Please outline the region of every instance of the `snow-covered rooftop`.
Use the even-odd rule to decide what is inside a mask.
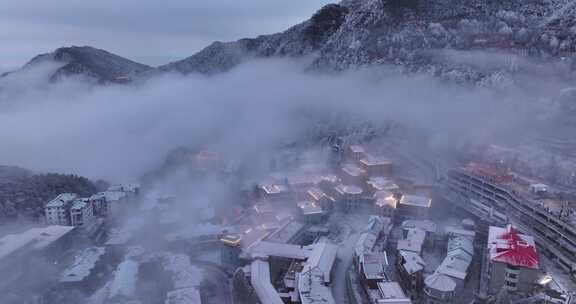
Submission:
[[[429,233],[436,233],[438,229],[437,225],[432,221],[428,220],[404,220],[406,221],[402,222],[402,226],[404,229],[417,228],[421,229]]]
[[[426,237],[426,232],[419,228],[409,228],[406,239],[399,240],[397,246],[397,250],[411,251],[413,252],[420,253]]]
[[[73,193],[63,193],[61,194],[60,194],[55,198],[51,201],[47,203],[46,207],[52,208],[52,207],[56,208],[57,207],[63,207],[67,204],[70,204],[73,200],[77,198],[77,195]]]
[[[304,215],[318,214],[322,214],[323,210],[321,206],[316,203],[312,201],[302,201],[296,204],[298,205]]]
[[[360,163],[367,166],[384,165],[391,165],[392,163],[390,160],[384,157],[380,156],[375,156],[368,154],[367,153],[366,157],[360,160]]]
[[[254,244],[245,250],[248,255],[254,257],[264,256],[271,257],[282,257],[292,259],[298,259],[303,260],[308,258],[312,252],[314,246],[304,246],[281,243],[272,242],[266,241],[259,241]]]
[[[358,166],[353,164],[346,164],[342,166],[342,171],[347,174],[353,177],[355,177],[364,176],[366,173],[366,171]]]
[[[395,191],[399,190],[399,186],[391,180],[388,179],[384,177],[378,176],[374,177],[370,177],[367,182],[368,186],[369,185],[377,191]]]
[[[260,185],[260,188],[267,194],[279,194],[287,191],[288,190],[286,186],[278,184],[263,184],[265,185]]]
[[[361,195],[363,192],[362,188],[358,186],[352,185],[345,185],[341,184],[335,187],[336,191],[343,195]]]
[[[284,243],[288,243],[292,240],[303,230],[305,226],[303,223],[296,221],[287,221],[281,225],[278,229],[268,235],[264,239],[269,242]]]
[[[355,245],[355,254],[358,258],[359,257],[365,253],[372,251],[376,243],[377,239],[377,235],[370,233],[365,232],[360,235]]]
[[[89,206],[89,201],[88,203],[87,199],[75,199],[72,204],[71,210],[81,210]]]
[[[324,279],[325,275],[323,271],[317,268],[308,268],[299,274],[298,279],[298,290],[300,298],[302,304],[332,304],[336,303],[332,294],[331,288],[325,284],[325,280]]]
[[[134,296],[138,277],[139,268],[139,264],[136,260],[129,258],[119,264],[114,274],[114,278],[110,286],[109,298],[122,297],[130,298]]]
[[[352,152],[355,153],[365,153],[365,151],[364,147],[363,147],[359,145],[352,145],[349,147]]]
[[[488,246],[489,254],[491,261],[500,262],[519,267],[523,267],[535,269],[539,269],[539,258],[533,237],[527,235],[521,234],[514,228],[510,224],[505,228],[491,226],[489,229]]]
[[[250,266],[251,284],[255,291],[261,303],[272,304],[284,304],[278,293],[274,287],[271,282],[270,271],[270,267],[269,262],[257,259],[252,262]]]
[[[403,195],[400,201],[400,205],[409,205],[418,207],[429,208],[431,205],[431,199],[428,197],[413,195]]]
[[[338,246],[327,242],[320,242],[312,245],[313,249],[311,253],[304,266],[304,271],[311,269],[319,269],[323,273],[323,277],[324,283],[330,283],[330,276],[334,262],[335,262],[338,250]]]
[[[431,275],[427,277],[424,281],[426,287],[442,292],[451,292],[455,291],[457,285],[455,281],[449,277],[443,274],[435,272]]]
[[[309,189],[308,190],[307,192],[311,199],[312,199],[317,202],[326,197],[326,195],[321,189],[314,187],[313,187]]]
[[[388,266],[388,261],[387,256],[385,252],[374,252],[372,253],[365,253],[361,255],[359,261],[364,273],[365,277],[370,280],[376,280],[378,279],[383,280],[388,279],[384,269]]]
[[[426,263],[418,253],[410,251],[404,251],[402,250],[398,252],[404,259],[404,264],[402,264],[407,273],[412,274],[425,269]]]
[[[407,297],[400,285],[396,282],[378,282],[377,285],[380,293],[381,299],[379,299],[377,303],[398,304],[410,304],[411,300]]]
[[[75,256],[74,261],[71,265],[67,267],[61,275],[60,282],[80,282],[90,275],[92,271],[98,262],[106,252],[106,249],[103,247],[91,247],[81,251],[78,255]]]

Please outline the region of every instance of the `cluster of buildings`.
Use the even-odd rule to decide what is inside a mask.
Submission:
[[[128,205],[135,200],[139,192],[139,185],[115,185],[110,187],[107,191],[98,193],[86,198],[80,198],[77,194],[69,193],[62,193],[46,204],[45,211],[46,221],[48,225],[76,226],[84,226],[90,224],[96,217],[111,217],[122,212],[123,209],[128,208]]]
[[[335,168],[327,174],[325,170],[315,168],[302,170],[296,174],[272,178],[267,182],[258,185],[257,198],[259,207],[273,209],[284,208],[295,204],[303,220],[308,223],[315,224],[321,223],[331,212],[365,212],[391,218],[427,218],[432,202],[429,191],[406,186],[401,188],[394,180],[393,162],[385,158],[374,156],[366,152],[362,146],[352,145],[343,150],[341,160]]]
[[[331,170],[310,166],[301,168],[297,173],[270,177],[268,181],[258,184],[253,199],[253,213],[257,219],[256,224],[239,233],[229,233],[222,236],[221,241],[224,245],[222,256],[224,263],[241,266],[255,295],[261,303],[334,303],[330,290],[330,273],[335,259],[337,247],[325,238],[330,232],[326,226],[328,218],[335,213],[339,214],[358,213],[371,214],[368,225],[361,233],[354,249],[353,262],[355,273],[362,288],[373,303],[412,303],[399,282],[390,274],[388,257],[385,249],[389,234],[395,222],[405,219],[427,219],[432,203],[429,191],[415,191],[408,187],[400,187],[395,181],[392,161],[369,154],[361,145],[351,145],[339,151],[339,160]],[[283,222],[282,218],[289,223],[285,227],[274,223]]]
[[[411,300],[402,287],[391,275],[388,257],[385,248],[389,234],[392,228],[392,222],[390,218],[378,216],[371,216],[366,228],[360,235],[355,247],[354,256],[354,264],[360,283],[370,302],[375,304],[382,303],[411,304]]]
[[[223,234],[220,238],[223,245],[222,259],[224,263],[229,264],[234,263],[243,274],[239,279],[245,283],[236,285],[245,285],[246,289],[241,291],[245,295],[254,295],[250,302],[266,304],[301,303],[305,304],[322,303],[330,304],[335,302],[331,289],[333,267],[336,262],[338,246],[321,237],[310,243],[310,239],[306,235],[306,224],[290,220],[276,228],[265,227],[251,228],[241,233]]]
[[[483,164],[472,163],[463,168],[451,170],[448,174],[445,182],[446,192],[452,196],[451,201],[466,210],[483,218],[485,222],[494,225],[502,226],[511,220],[524,231],[529,233],[542,248],[563,270],[572,274],[576,278],[576,226],[576,214],[573,208],[565,200],[553,193],[547,185],[534,181],[514,173],[499,169],[494,166]]]
[[[424,280],[423,298],[425,304],[454,303],[458,303],[457,296],[462,294],[468,277],[470,267],[474,257],[474,243],[475,231],[449,227],[446,231],[447,239],[447,250],[446,256],[436,270]]]

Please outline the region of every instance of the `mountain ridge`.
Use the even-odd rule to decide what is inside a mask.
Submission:
[[[462,62],[447,62],[445,57],[437,54],[448,51],[477,51],[500,52],[520,57],[544,61],[564,60],[570,70],[567,76],[573,78],[576,67],[576,3],[569,0],[551,0],[547,1],[529,0],[474,0],[465,2],[456,0],[344,0],[337,4],[328,4],[316,12],[311,18],[289,28],[283,32],[228,42],[215,42],[189,57],[154,68],[134,62],[102,50],[86,47],[61,48],[51,53],[37,56],[22,68],[28,67],[47,58],[66,63],[51,77],[52,81],[72,75],[84,75],[95,79],[100,83],[117,83],[128,82],[133,79],[145,79],[166,73],[192,74],[197,73],[209,75],[226,72],[242,63],[259,58],[284,57],[294,58],[313,55],[313,61],[308,69],[335,72],[371,65],[391,65],[405,71],[418,71],[453,80],[479,82],[499,82],[503,75],[516,72],[517,68],[506,64],[495,68],[472,66]]]

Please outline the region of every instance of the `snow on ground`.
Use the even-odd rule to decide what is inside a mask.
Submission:
[[[334,274],[334,280],[332,287],[333,296],[338,304],[348,304],[348,299],[346,279],[346,273],[352,264],[355,246],[362,230],[367,222],[367,217],[355,216],[349,215],[345,218],[334,218],[333,220],[338,223],[341,228],[340,233],[336,238],[338,241],[339,248],[337,256],[338,261],[335,265]]]
[[[86,300],[85,304],[104,304],[109,294],[109,293],[111,282],[108,282],[108,283],[98,290],[93,294]]]
[[[159,258],[162,266],[164,270],[172,275],[174,285],[174,289],[179,289],[189,287],[198,287],[203,279],[203,271],[199,268],[192,265],[188,256],[181,254],[177,254],[166,252],[160,253],[151,256],[154,258]]]

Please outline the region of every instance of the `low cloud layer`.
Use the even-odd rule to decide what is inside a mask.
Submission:
[[[168,152],[176,147],[209,144],[219,147],[231,155],[242,156],[271,148],[302,135],[313,122],[315,114],[319,117],[333,113],[346,113],[355,118],[380,123],[390,120],[428,132],[427,141],[432,145],[450,144],[458,137],[486,139],[504,131],[509,132],[523,123],[522,111],[516,106],[523,96],[517,92],[510,92],[506,95],[498,95],[488,90],[464,88],[441,83],[426,76],[402,76],[383,73],[379,70],[365,70],[335,76],[304,74],[302,62],[284,61],[261,61],[242,66],[230,73],[212,77],[194,76],[186,77],[168,76],[135,86],[116,86],[88,89],[79,82],[72,80],[50,88],[39,88],[9,97],[11,107],[4,107],[0,112],[0,164],[16,165],[35,170],[73,173],[116,181],[132,180],[160,163]]]

